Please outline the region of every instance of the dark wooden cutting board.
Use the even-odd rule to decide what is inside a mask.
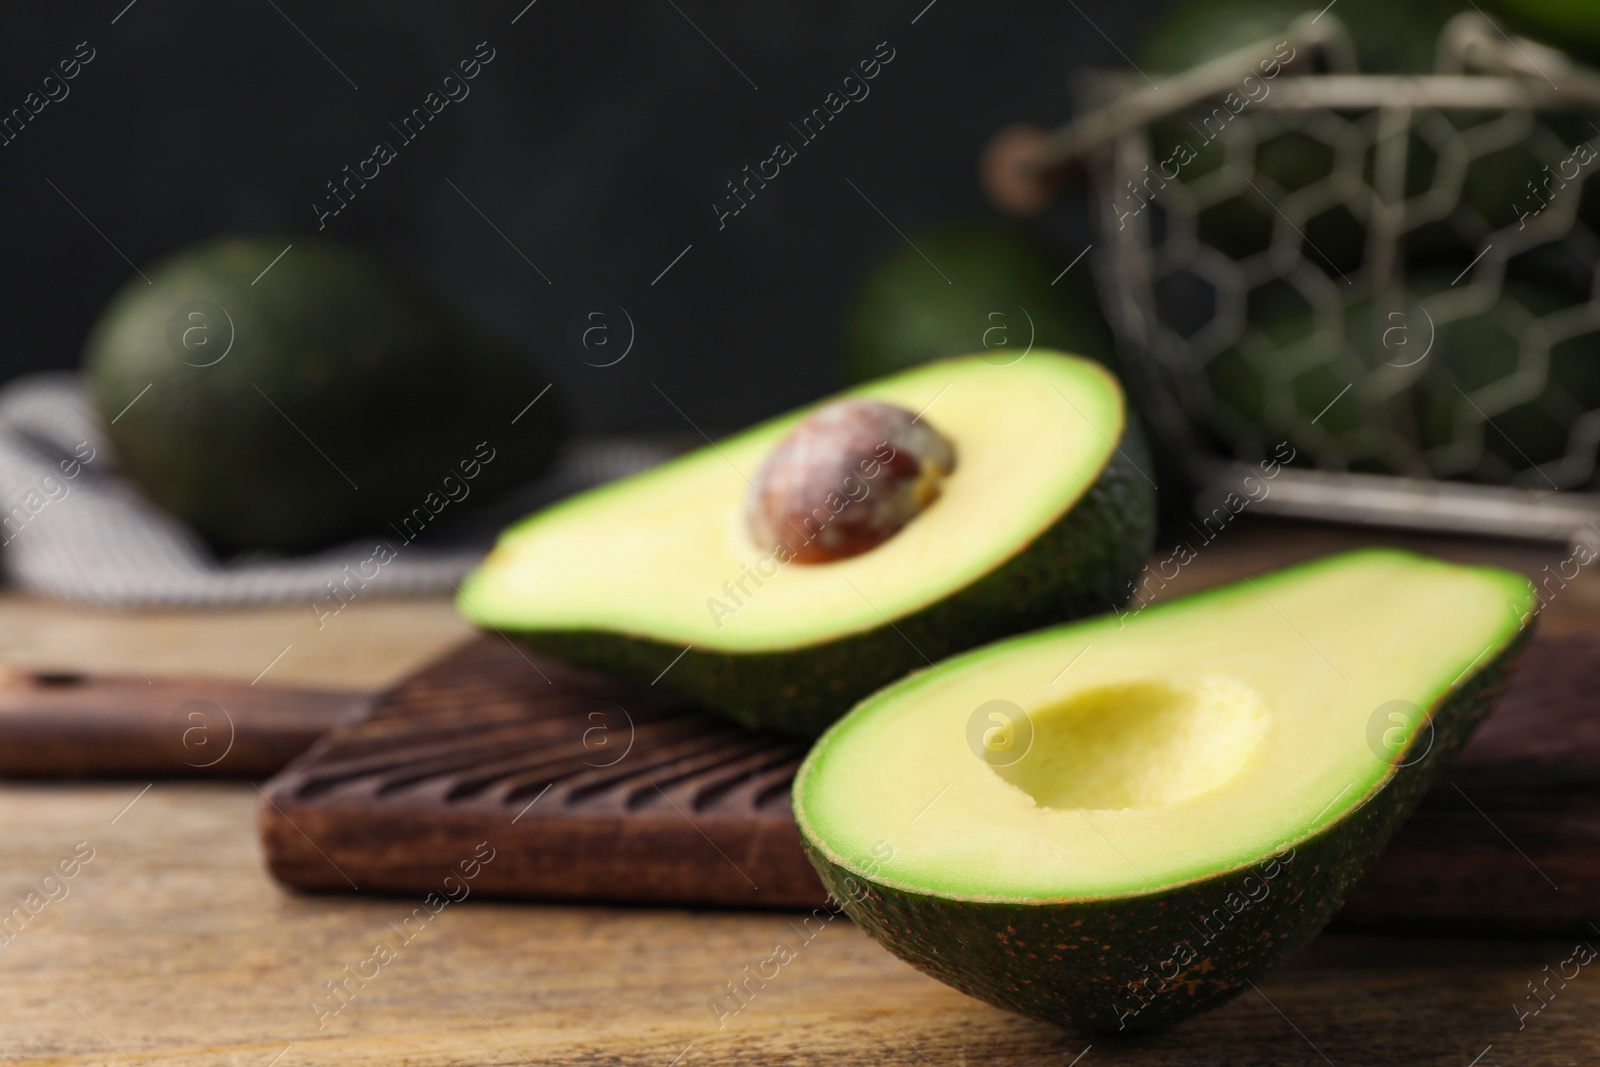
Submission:
[[[333,732],[264,786],[259,823],[268,867],[278,880],[300,889],[428,892],[482,841],[496,851],[473,884],[478,892],[522,898],[765,906],[815,905],[823,899],[820,884],[803,856],[789,808],[789,785],[804,753],[803,744],[740,729],[666,693],[587,674],[488,636],[467,644],[392,691],[363,723]]]
[[[815,906],[824,893],[800,850],[787,795],[804,748],[796,742],[741,730],[666,694],[584,674],[487,635],[468,643],[391,691],[365,721],[335,729],[266,785],[258,819],[268,868],[281,883],[301,889],[427,893],[484,841],[496,852],[474,881],[476,891],[512,898],[777,907]],[[1339,920],[1344,927],[1553,933],[1583,930],[1600,911],[1600,725],[1592,695],[1600,685],[1600,640],[1583,634],[1535,638],[1501,707],[1449,769],[1348,903]]]

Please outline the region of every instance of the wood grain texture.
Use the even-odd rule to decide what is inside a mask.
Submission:
[[[498,903],[473,897],[445,909],[322,1029],[309,1004],[421,903],[418,895],[296,895],[269,881],[253,828],[260,795],[248,784],[180,783],[89,785],[0,782],[0,916],[13,911],[78,841],[92,841],[96,857],[0,951],[0,1063],[269,1067],[372,1064],[639,1065],[829,1064],[834,1067],[1074,1064],[1087,1040],[989,1008],[918,974],[838,919],[802,944],[799,914]],[[1600,1060],[1600,978],[1592,964],[1565,984],[1550,975],[1572,954],[1572,940],[1456,939],[1328,933],[1251,993],[1166,1035],[1133,1042],[1098,1041],[1077,1065],[1389,1065],[1590,1064]],[[306,661],[291,653],[269,678],[354,689],[400,678],[464,635],[443,600],[423,613],[375,601],[360,646],[342,671],[334,643],[309,645]],[[147,670],[251,679],[292,637],[243,619],[213,627],[206,616],[173,617],[137,648],[129,643],[145,618],[89,616]],[[0,597],[0,659],[30,667],[121,672],[128,665],[70,608]],[[1186,567],[1170,593],[1348,546],[1394,540],[1364,532],[1251,527],[1240,521]],[[1587,573],[1552,602],[1541,623],[1544,635],[1600,631],[1600,580]],[[769,957],[781,939],[798,955],[719,1028],[710,1003]],[[1453,558],[1514,564],[1532,573],[1565,557],[1561,550],[1440,542],[1423,545]],[[1519,1024],[1518,1013],[1538,1006],[1527,983],[1548,983],[1548,1006]]]
[[[249,682],[259,677],[274,684],[338,690],[376,690],[392,685],[474,631],[447,597],[354,599],[337,614],[320,619],[309,604],[200,610],[109,610],[13,593],[0,596],[0,666],[21,670],[137,676],[141,678],[204,677]]]
[[[279,1067],[331,1064],[649,1064],[657,1067],[747,1064],[888,1065],[1071,1064],[1088,1042],[1077,1035],[1013,1017],[956,993],[894,960],[843,919],[818,924],[809,944],[797,931],[800,915],[504,904],[475,898],[446,907],[406,944],[393,929],[421,904],[420,896],[287,896],[264,877],[251,826],[258,793],[248,785],[160,783],[112,822],[139,790],[134,786],[7,785],[0,790],[0,906],[14,907],[77,841],[90,841],[96,856],[0,953],[0,1060],[19,1063],[266,1066],[287,1047]],[[1454,940],[1329,934],[1251,993],[1166,1035],[1132,1042],[1098,1041],[1080,1064],[1172,1065],[1417,1064],[1464,1067],[1492,1043],[1481,1063],[1588,1064],[1600,1053],[1600,978],[1587,967],[1519,1030],[1514,1006],[1534,1005],[1526,989],[1571,955],[1571,941]],[[395,956],[334,1015],[319,1016],[310,1004],[387,938]],[[781,941],[797,954],[731,1015],[713,1012],[713,1001],[758,968]]]
[[[270,776],[334,727],[361,719],[368,713],[378,694],[248,684],[210,678],[163,678],[146,680],[126,675],[97,676],[74,672],[13,672],[0,675],[0,775],[16,777],[263,777]]]
[[[378,694],[473,632],[445,598],[356,600],[321,621],[308,605],[193,611],[134,611],[82,610],[63,602],[9,594],[0,598],[0,776],[261,777],[271,775],[330,728],[359,716]]]

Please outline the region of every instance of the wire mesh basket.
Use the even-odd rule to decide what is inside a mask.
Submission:
[[[1482,15],[1459,15],[1440,35],[1434,74],[1412,76],[1360,74],[1347,35],[1332,14],[1306,14],[1282,37],[1238,50],[1155,86],[1123,75],[1090,74],[1082,92],[1091,109],[1040,146],[1040,166],[1085,163],[1097,195],[1097,280],[1132,387],[1159,436],[1212,503],[1260,463],[1294,457],[1259,510],[1408,527],[1600,542],[1600,129],[1600,77],[1551,49],[1503,34]]]

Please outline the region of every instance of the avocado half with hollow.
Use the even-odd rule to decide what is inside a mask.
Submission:
[[[792,801],[804,844],[825,883],[857,922],[896,955],[964,992],[1012,1011],[1090,1032],[1131,1032],[1169,1025],[1225,1001],[1305,944],[1325,925],[1443,764],[1459,748],[1504,686],[1535,606],[1533,590],[1522,576],[1386,550],[1339,555],[1140,610],[1043,630],[967,652],[873,694],[823,736],[798,772]]]
[[[950,443],[955,463],[923,510],[876,547],[834,561],[805,563],[754,538],[746,502],[773,454],[802,423],[833,401],[777,418],[656,468],[557,504],[510,528],[462,589],[458,605],[468,617],[563,659],[684,692],[748,725],[813,737],[864,695],[918,667],[986,641],[1121,605],[1153,541],[1154,493],[1115,378],[1089,360],[1040,351],[1004,368],[974,356],[936,362],[854,388],[840,397],[900,409]],[[886,489],[865,472],[837,516],[822,514],[824,528],[869,505]]]

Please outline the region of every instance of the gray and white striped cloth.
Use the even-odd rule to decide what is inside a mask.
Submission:
[[[0,561],[14,586],[85,604],[114,607],[243,605],[324,598],[330,585],[373,555],[374,538],[304,556],[256,554],[221,560],[188,526],[148,502],[122,473],[77,375],[49,372],[18,379],[0,392]],[[405,545],[370,584],[370,594],[415,595],[450,591],[481,557],[501,525],[560,497],[654,465],[669,455],[666,449],[648,442],[582,441],[567,447],[550,472],[482,510],[433,547]]]

